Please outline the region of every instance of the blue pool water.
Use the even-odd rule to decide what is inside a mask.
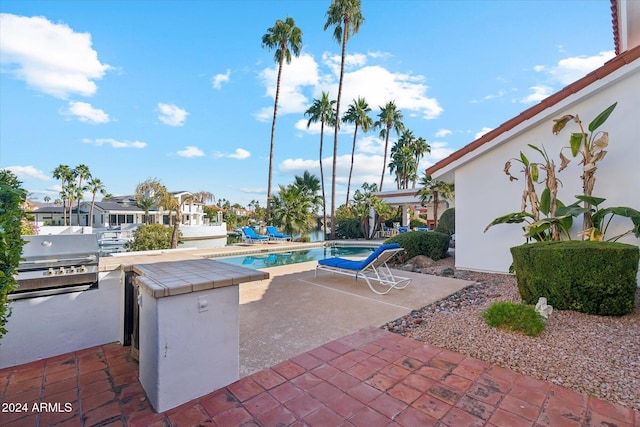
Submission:
[[[216,258],[217,260],[235,265],[256,269],[293,264],[304,262],[313,261],[333,257],[367,256],[376,248],[370,247],[320,247],[311,249],[283,252],[278,252],[264,253],[233,257],[223,258]]]

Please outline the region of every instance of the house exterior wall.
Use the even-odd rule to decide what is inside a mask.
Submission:
[[[521,165],[513,160],[511,172],[520,179],[511,183],[503,171],[506,160],[519,157],[520,150],[532,161],[541,160],[538,154],[529,148],[527,144],[545,147],[551,158],[559,165],[559,149],[568,145],[570,133],[579,130],[573,121],[558,135],[551,134],[553,119],[566,114],[577,114],[581,117],[585,130],[591,120],[607,107],[617,101],[618,105],[605,124],[599,129],[609,133],[608,155],[599,163],[593,195],[607,198],[601,207],[627,206],[640,210],[640,197],[637,192],[640,181],[640,120],[638,120],[640,84],[640,61],[636,60],[627,70],[621,69],[602,81],[577,93],[504,134],[482,149],[482,153],[471,153],[474,157],[462,160],[460,165],[439,171],[441,175],[455,169],[456,207],[456,268],[483,271],[507,272],[511,262],[509,248],[526,242],[520,224],[503,224],[495,226],[483,233],[484,228],[496,217],[521,210],[521,199],[524,188],[524,178],[520,172]],[[582,193],[580,156],[572,159],[570,166],[557,175],[563,184],[559,189],[558,198],[567,204],[573,203],[575,195]],[[609,228],[607,237],[611,237],[632,227],[629,219],[616,217]],[[639,245],[640,240],[632,236],[626,236],[618,241]],[[573,238],[581,225],[581,218],[575,218]],[[545,187],[538,185],[538,195]],[[570,158],[570,151],[564,151],[565,155]]]

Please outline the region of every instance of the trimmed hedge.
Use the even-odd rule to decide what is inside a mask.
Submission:
[[[550,305],[559,310],[573,310],[590,314],[605,315],[624,315],[634,311],[637,286],[637,277],[640,249],[636,246],[619,243],[596,241],[550,241],[523,245],[511,248],[519,291],[524,303],[535,304],[540,297],[546,297]]]
[[[399,234],[388,239],[383,243],[396,243],[400,244],[404,251],[396,256],[396,260],[402,263],[418,255],[424,255],[434,260],[438,260],[448,256],[448,252],[450,240],[450,236],[446,234],[437,232],[412,231]]]
[[[450,235],[455,234],[455,207],[453,207],[445,210],[440,217],[438,221],[438,224],[435,230],[436,231],[448,234]]]

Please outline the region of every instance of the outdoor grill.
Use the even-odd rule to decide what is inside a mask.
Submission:
[[[99,251],[97,236],[93,234],[72,235],[52,235],[22,236],[28,242],[23,246],[22,259],[19,264],[16,279],[19,286],[7,296],[13,300],[87,290],[98,286],[98,273]]]

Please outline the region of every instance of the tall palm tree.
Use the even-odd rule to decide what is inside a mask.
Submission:
[[[276,21],[273,27],[268,28],[267,33],[262,36],[262,46],[270,50],[275,49],[274,60],[278,65],[278,71],[271,133],[267,196],[266,219],[269,222],[270,214],[270,207],[272,180],[273,157],[275,130],[280,89],[282,71],[284,63],[290,64],[292,52],[298,58],[302,48],[302,31],[296,26],[293,18],[287,17],[284,21],[280,20]]]
[[[396,177],[397,189],[407,189],[410,181],[414,180],[417,175],[417,164],[415,160],[414,154],[409,145],[403,145],[399,147],[393,147],[392,150],[391,161],[388,166],[391,173],[396,173]]]
[[[325,124],[332,126],[336,126],[336,114],[334,106],[337,102],[334,100],[330,100],[328,93],[323,91],[320,99],[315,99],[311,107],[305,111],[305,116],[310,116],[306,127],[309,128],[312,123],[320,122],[321,124],[319,156],[322,194],[323,224],[323,231],[326,231],[327,218],[326,213],[326,200],[324,182],[323,166],[322,162],[323,142],[324,128]]]
[[[385,139],[384,156],[380,185],[378,191],[383,191],[383,183],[387,165],[387,155],[390,130],[393,128],[398,136],[404,128],[403,121],[402,123],[403,116],[401,112],[396,106],[394,101],[389,101],[384,107],[380,106],[379,119],[375,122],[374,127],[380,129],[380,137]]]
[[[88,166],[84,165],[85,164],[80,164],[74,169],[76,176],[78,180],[77,189],[77,207],[76,205],[77,210],[76,215],[77,213],[77,224],[80,225],[80,209],[79,211],[80,204],[84,196],[83,196],[85,189],[82,184],[83,180],[89,179],[91,177],[91,173]]]
[[[419,184],[423,187],[415,194],[420,197],[422,205],[426,205],[428,203],[433,203],[434,209],[434,229],[437,225],[438,219],[438,207],[440,197],[451,200],[455,194],[455,188],[453,183],[433,179],[433,178],[425,173],[421,179]]]
[[[431,147],[424,138],[419,137],[413,141],[412,147],[415,157],[416,167],[419,165],[419,161],[423,158],[426,153],[431,153]],[[416,189],[415,188],[417,177],[417,173],[413,180],[413,184],[412,188]]]
[[[99,191],[103,196],[107,194],[106,189],[103,183],[99,178],[91,177],[87,183],[87,190],[91,192],[92,196],[90,212],[90,227],[93,227],[93,214],[95,202],[96,195]]]
[[[60,195],[62,200],[63,210],[63,223],[65,227],[67,225],[66,218],[66,195],[67,191],[66,189],[67,181],[71,175],[71,169],[69,166],[61,164],[56,168],[52,171],[52,176],[56,179],[61,179],[61,188]]]
[[[357,134],[359,126],[365,134],[372,127],[374,122],[368,115],[372,110],[364,98],[358,97],[358,100],[354,99],[343,116],[341,121],[344,123],[351,123],[355,125],[352,147],[351,158],[351,162],[348,181],[345,208],[349,206],[350,187],[354,162],[354,157]]]
[[[333,38],[342,45],[341,52],[341,65],[338,89],[338,94],[336,106],[336,117],[340,117],[340,104],[342,91],[344,72],[344,66],[346,54],[346,46],[350,36],[356,34],[359,30],[361,25],[365,20],[361,12],[361,0],[332,0],[326,15],[327,19],[324,25],[325,32],[330,27],[334,27]],[[335,124],[334,135],[333,163],[332,180],[332,197],[331,220],[332,224],[331,231],[331,239],[335,239],[335,211],[336,207],[335,198],[336,171],[339,123]]]

